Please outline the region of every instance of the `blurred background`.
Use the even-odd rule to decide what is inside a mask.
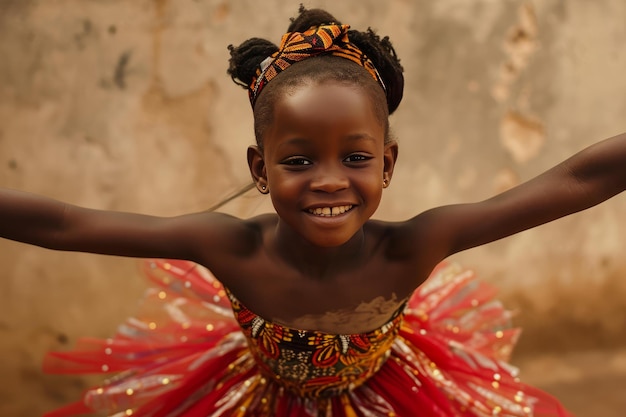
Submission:
[[[234,85],[226,74],[229,43],[237,44],[252,36],[278,41],[301,2],[202,0],[0,0],[0,185],[38,193],[88,207],[166,215],[203,210],[249,181],[244,150],[253,142],[251,113],[245,91]],[[626,3],[621,0],[574,1],[556,0],[357,0],[303,2],[308,7],[324,7],[357,30],[370,27],[391,38],[406,70],[405,99],[391,122],[400,144],[400,156],[392,185],[386,192],[377,218],[400,221],[436,205],[481,200],[533,177],[588,145],[626,130]],[[462,253],[454,258],[500,288],[502,300],[518,313],[515,322],[525,329],[513,363],[521,367],[523,379],[556,395],[578,416],[623,416],[626,377],[626,311],[623,307],[626,296],[626,195],[621,195],[599,207],[487,246]],[[51,251],[0,240],[0,416],[29,417],[76,399],[86,386],[86,379],[41,374],[41,361],[46,351],[70,348],[79,336],[106,337],[134,310],[145,288],[136,260]],[[250,193],[225,207],[225,211],[245,217],[272,209],[266,199]]]

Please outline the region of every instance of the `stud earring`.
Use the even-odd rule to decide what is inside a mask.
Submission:
[[[387,188],[388,184],[388,180],[386,179],[387,178],[383,179],[383,188]]]
[[[268,193],[268,187],[265,185],[261,185],[261,193],[266,194]]]

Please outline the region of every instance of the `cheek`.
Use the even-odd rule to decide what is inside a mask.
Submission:
[[[303,186],[302,181],[299,177],[291,175],[285,175],[278,172],[272,172],[268,177],[268,184],[270,191],[270,196],[274,206],[280,205],[284,205],[286,201],[290,203],[293,203],[298,200],[299,193],[300,193]]]
[[[382,168],[380,171],[376,170],[368,170],[367,172],[357,173],[354,178],[352,182],[354,186],[359,188],[362,192],[369,195],[373,197],[382,195],[383,185],[383,179]]]
[[[268,185],[272,188],[270,189],[282,193],[289,192],[295,188],[298,187],[301,181],[298,176],[290,175],[284,172],[277,170],[273,170],[268,172]]]
[[[367,181],[373,186],[379,183],[382,188],[382,184],[384,169],[384,162],[381,156],[374,164],[366,169],[362,170],[362,172],[358,174],[358,178],[363,182],[367,177]]]

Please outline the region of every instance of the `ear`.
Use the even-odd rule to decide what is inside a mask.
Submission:
[[[253,180],[257,188],[262,194],[266,194],[269,192],[266,169],[262,150],[257,146],[250,146],[247,151],[247,157],[249,169]]]
[[[385,188],[389,186],[393,173],[395,165],[398,155],[398,143],[395,141],[390,141],[385,144],[383,158],[384,162],[383,175],[383,187]]]

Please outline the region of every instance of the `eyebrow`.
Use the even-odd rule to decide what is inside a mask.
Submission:
[[[370,135],[365,133],[357,133],[349,135],[345,138],[351,141],[366,140],[371,141],[375,141],[376,139]]]
[[[370,141],[375,141],[376,139],[372,136],[368,134],[364,133],[356,133],[345,136],[345,139],[350,142],[363,140]],[[281,146],[286,145],[306,145],[310,143],[310,139],[302,138],[304,137],[293,137],[295,138],[289,139],[281,144]]]

